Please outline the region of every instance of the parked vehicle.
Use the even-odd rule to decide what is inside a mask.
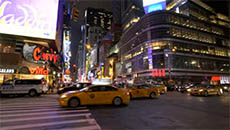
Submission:
[[[126,104],[130,102],[129,92],[126,90],[121,88],[117,88],[111,85],[91,85],[89,86],[84,88],[78,91],[71,91],[63,93],[60,97],[59,100],[60,105],[64,107],[77,107],[81,105],[102,104],[112,104],[116,106],[118,106],[122,104]]]
[[[3,95],[16,95],[23,94],[23,95],[27,94],[31,97],[38,96],[40,96],[43,92],[44,87],[46,87],[43,83],[42,85],[42,80],[36,79],[18,79],[14,80],[10,80],[3,83],[0,87],[0,93]]]

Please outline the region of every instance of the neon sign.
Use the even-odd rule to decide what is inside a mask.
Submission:
[[[0,68],[0,73],[15,73],[15,70],[13,69],[4,69]]]
[[[48,75],[49,74],[49,70],[47,70],[43,68],[31,68],[29,69],[31,74],[42,75]]]
[[[158,70],[153,70],[152,73],[152,77],[165,77],[165,69],[156,69]]]
[[[46,61],[51,61],[52,63],[52,60],[54,64],[55,64],[58,58],[58,56],[56,54],[46,53],[41,50],[40,47],[38,47],[34,49],[33,53],[33,57],[35,61],[43,60]]]

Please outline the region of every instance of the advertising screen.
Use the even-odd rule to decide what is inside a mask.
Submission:
[[[143,0],[143,6],[146,14],[149,13],[160,10],[165,10],[166,6],[166,0]]]
[[[58,6],[59,0],[0,0],[0,33],[24,36],[33,37],[39,38],[50,39],[54,40],[56,35],[57,18],[58,14]]]
[[[156,3],[165,2],[167,0],[143,0],[143,6],[148,6]]]

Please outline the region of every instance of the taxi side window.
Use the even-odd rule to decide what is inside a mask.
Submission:
[[[105,86],[105,91],[117,91],[117,89],[113,87],[107,86]]]
[[[146,85],[141,86],[145,89],[149,89],[149,87],[150,86]]]
[[[142,89],[142,86],[138,85],[140,86],[137,86],[137,89]]]
[[[96,87],[89,88],[89,90],[87,91],[92,92],[96,92],[101,91],[100,86],[96,86]]]
[[[209,88],[215,88],[215,86],[211,85],[210,84]]]

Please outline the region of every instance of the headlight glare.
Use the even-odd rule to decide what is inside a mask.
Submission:
[[[202,89],[198,91],[202,92],[204,90]]]
[[[66,98],[67,96],[68,95],[65,94],[61,95],[61,98]]]

